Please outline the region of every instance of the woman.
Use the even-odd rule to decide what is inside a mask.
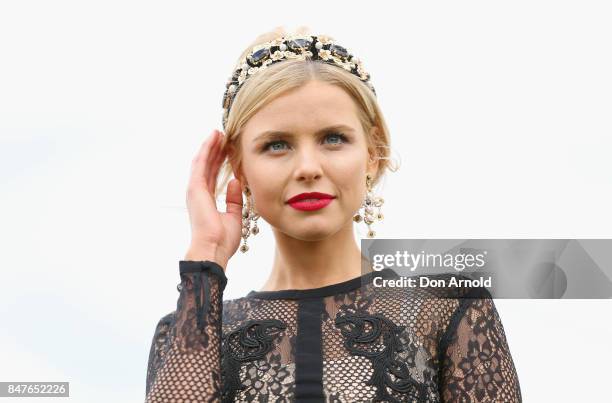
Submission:
[[[215,130],[194,158],[187,198],[193,238],[184,260],[179,262],[181,279],[177,309],[159,320],[152,343],[147,376],[147,402],[189,401],[328,402],[515,402],[521,400],[519,383],[500,319],[491,298],[434,298],[424,295],[409,299],[407,289],[374,289],[371,279],[375,276],[397,276],[390,270],[361,272],[364,259],[353,235],[353,221],[360,222],[362,207],[370,236],[376,235],[370,226],[375,220],[373,208],[383,203],[371,191],[386,169],[394,170],[388,162],[389,133],[376,100],[376,94],[362,63],[329,37],[285,33],[279,30],[262,36],[241,55],[224,97],[224,134]],[[252,291],[243,298],[223,301],[228,261],[238,249],[248,252],[247,237],[258,232],[257,220],[260,216],[270,223],[276,240],[276,254],[271,274],[262,291]],[[235,176],[227,185],[225,214],[217,211],[215,200],[231,173]],[[217,177],[227,156],[226,175],[217,189]],[[247,199],[243,207],[242,191]]]

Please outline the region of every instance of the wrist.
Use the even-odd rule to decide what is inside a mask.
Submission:
[[[188,249],[183,260],[196,261],[206,261],[206,260],[214,262],[225,268],[227,264],[227,261],[220,252],[218,247],[213,245],[205,246],[199,245],[197,246],[191,245]]]

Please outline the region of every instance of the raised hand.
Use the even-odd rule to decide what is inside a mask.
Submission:
[[[241,218],[243,203],[240,182],[236,179],[232,179],[228,184],[226,194],[226,212],[220,212],[217,208],[214,194],[219,170],[227,154],[221,147],[223,133],[215,129],[202,145],[199,151],[192,161],[190,178],[186,194],[186,202],[189,214],[191,226],[191,242],[184,260],[207,260],[214,261],[225,269],[229,259],[237,251],[241,238]]]

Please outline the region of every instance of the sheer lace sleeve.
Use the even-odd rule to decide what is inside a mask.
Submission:
[[[188,401],[193,402],[215,402],[220,400],[221,386],[222,298],[227,279],[221,266],[212,261],[179,261],[181,282],[178,287],[180,293],[178,298],[176,311],[163,317],[157,325],[150,350],[146,384],[146,402]]]
[[[476,298],[461,299],[458,307],[452,317],[447,331],[440,344],[441,364],[441,373],[440,394],[444,402],[502,402],[507,403],[522,402],[520,387],[518,377],[506,338],[504,328],[489,292],[479,288]]]

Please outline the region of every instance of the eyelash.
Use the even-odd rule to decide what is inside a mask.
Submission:
[[[324,136],[324,140],[325,139],[331,136],[339,137],[342,141],[341,143],[333,143],[334,145],[336,144],[340,144],[347,143],[348,139],[346,135],[340,132],[330,132]],[[286,141],[282,140],[274,140],[266,143],[262,146],[262,151],[268,151],[269,147],[272,145],[279,143],[285,143],[286,145]]]

